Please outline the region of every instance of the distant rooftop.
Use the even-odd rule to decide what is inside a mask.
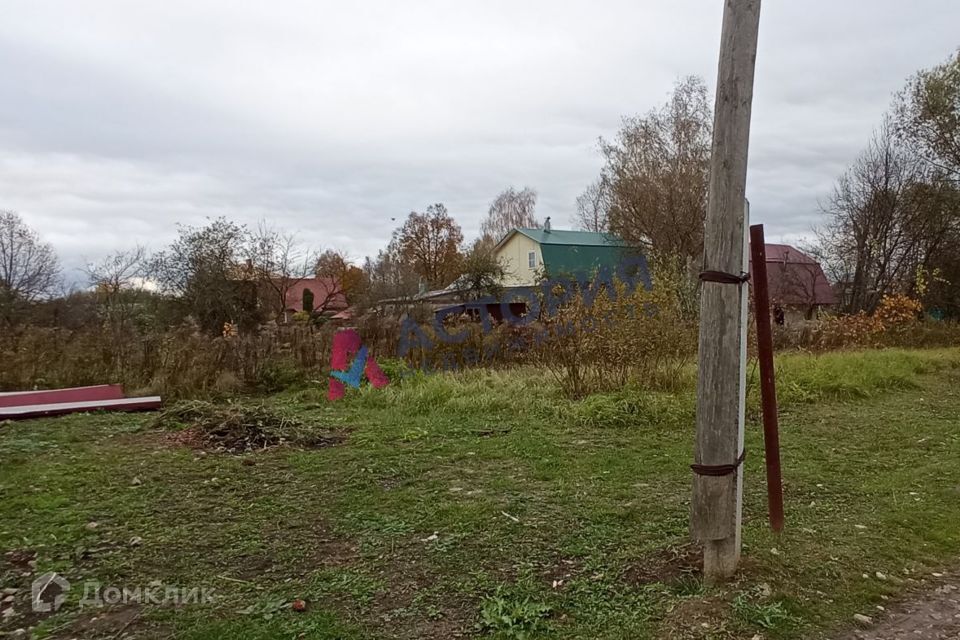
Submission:
[[[549,231],[539,228],[516,228],[515,231],[524,235],[541,244],[550,245],[593,246],[622,247],[627,245],[623,240],[611,234],[585,231],[562,230],[556,229]]]
[[[765,244],[765,250],[770,299],[775,303],[797,305],[836,305],[836,296],[819,263],[813,258],[792,246],[783,244]]]
[[[783,244],[777,244],[765,243],[766,262],[776,262],[802,264],[818,264],[813,258],[792,246]]]

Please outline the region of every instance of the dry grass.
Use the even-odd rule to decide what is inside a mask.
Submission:
[[[103,329],[72,330],[28,327],[0,338],[0,390],[63,387],[122,382],[128,393],[151,392],[174,398],[213,397],[257,390],[267,392],[276,391],[321,376],[329,361],[331,331],[298,326],[278,328],[254,334],[231,337],[210,337],[187,325],[169,331],[116,333]]]

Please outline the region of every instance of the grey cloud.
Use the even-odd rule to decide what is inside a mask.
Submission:
[[[540,192],[539,213],[562,225],[571,218],[575,197],[599,172],[596,138],[613,136],[622,116],[645,112],[663,101],[677,76],[697,73],[714,82],[722,3],[704,0],[576,2],[360,2],[351,4],[286,0],[253,6],[217,0],[160,2],[11,0],[0,23],[0,149],[0,208],[16,208],[56,246],[69,266],[138,241],[158,248],[173,238],[176,223],[199,224],[208,216],[224,215],[251,224],[265,217],[318,247],[337,246],[359,258],[384,246],[394,226],[411,210],[444,201],[469,234],[476,232],[489,201],[506,185],[529,185]],[[768,237],[798,238],[819,221],[818,200],[826,197],[836,176],[857,155],[896,91],[912,71],[941,61],[956,47],[960,6],[950,0],[813,2],[764,3],[752,137],[749,191],[754,219],[766,223]]]

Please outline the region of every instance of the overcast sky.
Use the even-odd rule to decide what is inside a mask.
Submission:
[[[198,225],[218,214],[254,225],[261,217],[301,235],[312,246],[342,248],[358,259],[385,246],[392,230],[412,210],[443,201],[471,238],[493,197],[508,185],[532,187],[539,192],[538,214],[552,216],[555,228],[570,227],[575,198],[600,171],[597,138],[614,134],[622,116],[642,113],[663,102],[679,75],[698,74],[714,88],[723,1],[719,0],[465,1],[330,1],[125,0],[0,0],[0,209],[15,209],[57,249],[68,268],[138,242],[157,250],[174,237],[176,222]],[[763,0],[748,188],[754,220],[767,224],[767,238],[792,240],[809,232],[836,176],[853,160],[908,75],[945,59],[960,43],[960,3],[955,0]]]

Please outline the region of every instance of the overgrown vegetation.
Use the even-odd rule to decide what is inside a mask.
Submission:
[[[682,310],[682,297],[656,275],[653,290],[627,290],[622,283],[606,288],[594,285],[579,291],[553,293],[564,302],[549,310],[550,301],[541,301],[542,319],[517,325],[491,322],[489,326],[465,316],[447,318],[442,330],[458,339],[443,341],[430,321],[415,327],[371,314],[357,320],[362,342],[383,362],[402,352],[405,363],[387,374],[397,383],[414,370],[435,371],[527,365],[543,366],[572,398],[626,387],[658,391],[682,390],[690,381],[697,348],[697,327]],[[21,327],[0,337],[0,391],[121,382],[129,393],[158,393],[170,398],[217,398],[239,393],[278,391],[328,379],[333,326],[304,323],[267,327],[259,332],[210,337],[189,322],[166,332],[143,327],[136,314],[95,326],[72,329]],[[825,317],[797,327],[780,328],[776,334],[777,348],[818,351],[870,347],[940,347],[960,344],[960,324],[924,317],[916,300],[905,296],[885,297],[875,313]]]
[[[873,313],[860,312],[846,315],[827,315],[818,320],[793,327],[779,327],[775,342],[779,348],[796,347],[820,351],[851,348],[916,347],[931,347],[960,345],[960,322],[939,320],[925,315],[920,301],[902,294],[884,296]]]
[[[13,599],[16,616],[0,623],[1,631],[34,625],[37,637],[176,637],[191,640],[311,637],[322,639],[493,637],[561,638],[794,639],[850,624],[853,614],[875,612],[960,553],[959,468],[943,462],[960,456],[955,417],[960,409],[960,352],[887,350],[778,357],[788,531],[776,538],[767,529],[755,385],[751,386],[745,488],[744,562],[737,581],[720,588],[703,587],[687,547],[694,371],[685,368],[669,392],[630,388],[572,401],[544,369],[529,367],[411,376],[382,390],[361,389],[330,405],[321,386],[264,398],[263,409],[314,433],[349,433],[336,448],[272,447],[238,456],[204,454],[149,426],[152,416],[105,414],[7,424],[0,428],[0,587],[20,589]],[[84,580],[109,585],[175,585],[212,588],[217,598],[211,605],[78,608]],[[29,614],[29,584],[34,574],[55,569],[75,584],[62,610],[51,618]],[[222,411],[249,411],[248,407],[199,405],[201,421]]]
[[[554,315],[533,327],[544,338],[533,348],[534,360],[551,371],[566,392],[575,398],[599,391],[621,388],[629,382],[644,386],[655,386],[664,374],[668,378],[691,362],[696,353],[696,327],[682,317],[678,296],[664,286],[655,286],[650,292],[639,285],[631,290],[620,281],[600,291],[580,289],[567,296],[565,302]]]
[[[885,296],[904,293],[921,301],[927,310],[956,318],[960,312],[960,206],[960,143],[960,53],[956,53],[942,64],[915,74],[896,98],[890,113],[886,115],[862,154],[838,180],[833,195],[825,205],[826,222],[818,234],[819,252],[833,281],[840,284],[842,312],[874,311]]]
[[[136,330],[113,331],[106,327],[70,330],[53,328],[24,327],[0,337],[0,390],[78,386],[114,382],[123,384],[128,393],[156,393],[172,398],[221,396],[247,392],[270,392],[302,384],[313,378],[322,378],[328,365],[332,331],[297,325],[257,333],[210,337],[189,323],[174,329],[143,334]]]
[[[501,235],[517,226],[538,226],[535,190],[507,188],[493,200],[477,239],[467,251],[461,226],[441,202],[409,215],[395,231],[387,248],[359,269],[338,250],[315,251],[300,244],[296,235],[261,224],[255,231],[220,217],[200,227],[181,226],[173,244],[152,257],[141,247],[118,251],[87,267],[88,282],[68,295],[58,295],[58,263],[53,250],[13,212],[0,213],[0,391],[121,381],[130,393],[153,392],[176,398],[206,398],[245,392],[268,392],[327,378],[332,314],[349,303],[364,344],[380,359],[403,353],[410,366],[427,370],[535,364],[548,369],[571,398],[625,386],[658,390],[679,379],[695,353],[699,285],[695,275],[702,251],[711,119],[707,88],[701,79],[692,77],[679,80],[666,104],[640,117],[626,118],[615,139],[600,144],[605,162],[600,177],[578,201],[580,225],[598,232],[610,231],[646,253],[655,274],[654,290],[613,297],[610,290],[575,294],[556,312],[490,328],[460,317],[447,320],[461,338],[453,344],[439,340],[435,327],[419,327],[423,339],[413,349],[400,349],[405,318],[370,309],[386,298],[400,298],[382,306],[397,310],[422,288],[454,287],[462,300],[501,294],[505,268],[489,252]],[[960,57],[955,56],[912,77],[868,149],[837,182],[815,252],[832,278],[841,314],[777,330],[778,347],[819,351],[869,347],[934,347],[958,344],[960,225],[956,139],[960,106]],[[327,284],[294,297],[288,294],[305,278],[315,276]],[[433,309],[411,305],[408,316],[430,326]]]

